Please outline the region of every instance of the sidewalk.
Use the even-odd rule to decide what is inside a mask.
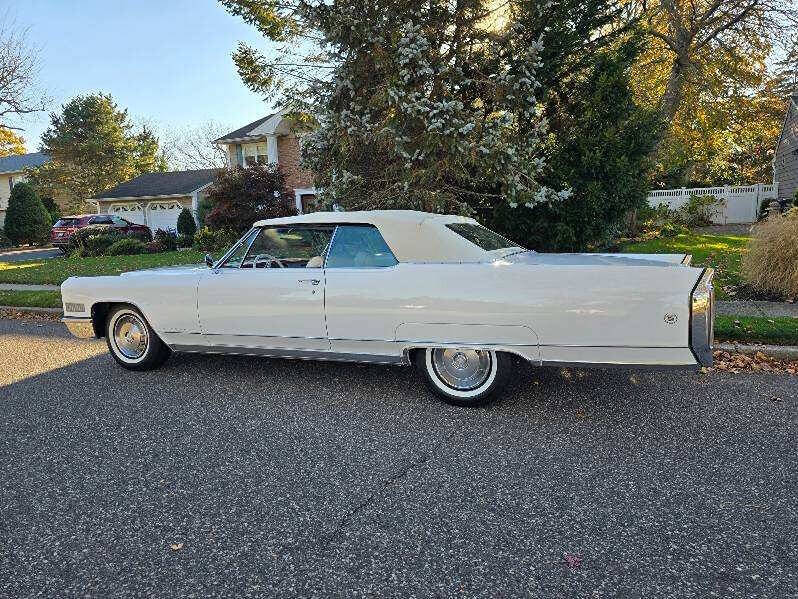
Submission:
[[[717,301],[715,305],[716,309],[716,314],[724,315],[763,317],[789,317],[798,318],[798,303],[775,302],[765,301],[738,300],[740,301]]]
[[[0,291],[60,291],[60,285],[50,285],[28,284],[0,283]]]

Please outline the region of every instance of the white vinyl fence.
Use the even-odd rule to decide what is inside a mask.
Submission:
[[[778,193],[778,183],[773,184],[757,184],[749,186],[729,186],[705,188],[686,188],[650,191],[647,197],[648,204],[653,207],[663,204],[667,204],[671,210],[675,210],[688,202],[691,195],[703,196],[711,195],[719,199],[719,206],[712,219],[715,224],[735,224],[752,223],[757,220],[761,203],[764,199],[773,200],[777,199]]]

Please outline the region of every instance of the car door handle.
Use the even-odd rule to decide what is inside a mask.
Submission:
[[[315,286],[319,285],[320,281],[319,279],[300,279],[302,280],[298,280],[298,284],[310,284],[314,286]]]

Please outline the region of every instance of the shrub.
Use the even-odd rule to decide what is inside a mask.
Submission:
[[[787,297],[798,297],[798,208],[794,208],[782,215],[775,215],[755,225],[748,246],[748,253],[743,255],[741,273],[745,281],[758,290]]]
[[[197,218],[200,227],[207,226],[205,221],[207,216],[212,210],[214,205],[213,201],[210,197],[206,196],[202,196],[199,201],[198,205],[197,214]]]
[[[203,227],[197,231],[194,237],[194,248],[204,252],[215,252],[227,249],[240,237],[235,233],[229,230],[213,231],[207,227]]]
[[[684,225],[691,226],[706,226],[712,224],[712,218],[724,204],[724,200],[719,199],[712,195],[691,195],[689,201],[678,209],[678,218]]]
[[[12,247],[12,243],[10,239],[5,235],[4,230],[5,229],[0,228],[0,248]]]
[[[798,190],[797,188],[794,194],[792,204],[794,207],[798,207]]]
[[[146,247],[144,243],[138,239],[128,238],[122,238],[112,244],[106,249],[105,254],[110,256],[142,254],[146,251]]]
[[[289,206],[290,197],[285,187],[285,178],[281,170],[273,165],[254,165],[246,168],[222,169],[217,179],[209,189],[208,196],[213,203],[213,208],[205,217],[205,225],[214,231],[228,230],[239,236],[249,229],[256,220],[286,216],[294,212]]]
[[[158,241],[152,241],[145,244],[145,249],[146,253],[159,253],[164,252],[166,248]]]
[[[70,237],[68,249],[68,253],[72,255],[76,252],[83,256],[95,256],[100,255],[113,243],[121,238],[120,234],[115,233],[110,225],[92,225],[78,230]]]
[[[154,236],[154,241],[161,245],[165,249],[162,251],[173,251],[177,249],[177,236],[174,232],[161,229],[157,229]]]
[[[11,192],[6,213],[5,224],[5,233],[14,245],[40,243],[48,239],[52,223],[51,218],[32,186],[23,182],[15,184]]]
[[[180,234],[177,238],[177,248],[188,248],[193,246],[194,242],[194,235]]]
[[[178,234],[191,237],[193,236],[197,229],[193,214],[188,208],[183,208],[177,220],[177,230]]]

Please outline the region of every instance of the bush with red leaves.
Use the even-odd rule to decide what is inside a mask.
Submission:
[[[208,196],[213,206],[205,218],[205,224],[213,231],[231,231],[237,237],[245,232],[257,220],[287,216],[295,213],[290,196],[285,186],[285,178],[281,170],[276,165],[255,165],[244,168],[222,169],[213,185],[209,189]]]

